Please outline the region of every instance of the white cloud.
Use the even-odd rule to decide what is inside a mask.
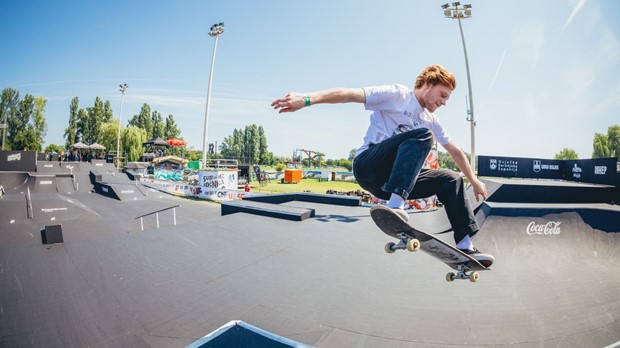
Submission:
[[[499,72],[504,61],[505,55],[506,57],[507,47],[504,51],[497,68],[492,80],[491,85],[490,83],[489,91],[492,90]]]
[[[564,24],[562,31],[566,29],[567,27],[574,19],[579,13],[584,5],[587,1],[588,0],[580,0],[575,7],[572,12],[567,19]]]

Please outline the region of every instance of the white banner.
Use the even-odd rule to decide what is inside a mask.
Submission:
[[[237,190],[238,184],[238,173],[235,169],[230,171],[199,171],[198,173],[199,185],[207,189],[220,189]]]

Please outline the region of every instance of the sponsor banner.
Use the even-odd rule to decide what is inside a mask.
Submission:
[[[36,172],[37,151],[0,151],[0,171],[8,171],[31,172]]]
[[[618,175],[616,171],[617,162],[615,158],[605,158],[601,159],[575,160],[569,160],[565,161],[564,175],[566,180],[611,185],[616,185]]]
[[[154,186],[158,187],[156,188],[174,195],[187,196],[208,200],[220,202],[223,201],[238,200],[248,196],[254,196],[256,194],[239,190],[235,187],[235,189],[219,188],[212,188],[199,185],[194,185],[186,183],[179,183],[149,179],[142,179],[141,181]]]
[[[219,170],[221,171],[199,171],[198,174],[199,185],[207,189],[221,189],[236,190],[238,186],[238,172],[235,170],[225,171]]]
[[[559,160],[538,159],[530,158],[505,157],[495,156],[478,156],[478,175],[482,176],[503,177],[528,178],[547,179],[563,179],[563,161]]]
[[[493,156],[478,156],[478,175],[482,176],[501,177],[563,180],[611,185],[617,185],[618,181],[617,161],[616,158],[593,159],[577,160],[557,160],[530,158],[507,157]]]

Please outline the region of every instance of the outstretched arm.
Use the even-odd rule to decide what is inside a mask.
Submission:
[[[284,97],[276,100],[270,105],[275,109],[279,109],[279,113],[296,111],[310,105],[325,103],[346,103],[350,102],[365,103],[365,94],[363,88],[335,88],[331,89],[303,94],[291,92]]]
[[[474,194],[476,201],[480,201],[481,197],[483,201],[487,199],[488,195],[487,190],[485,184],[480,181],[476,176],[468,161],[466,156],[463,151],[451,142],[443,146],[451,156],[464,175],[468,178],[474,189]]]

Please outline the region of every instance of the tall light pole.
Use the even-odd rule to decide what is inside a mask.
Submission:
[[[471,16],[471,5],[467,4],[461,6],[460,2],[453,2],[451,8],[449,4],[442,5],[446,18],[457,19],[459,26],[462,42],[464,53],[467,74],[469,97],[469,104],[467,112],[467,119],[470,123],[471,141],[471,153],[470,164],[473,170],[476,171],[475,133],[475,127],[476,125],[474,117],[474,111],[472,89],[470,72],[466,47],[461,21],[461,19],[470,18]]]
[[[118,160],[120,153],[120,139],[122,120],[123,104],[125,91],[126,91],[128,87],[127,83],[126,83],[119,85],[120,89],[119,89],[122,94],[121,99],[120,111],[119,120],[119,124],[117,136],[117,148],[116,152],[117,164],[118,166]]]
[[[224,23],[217,23],[212,26],[209,31],[208,35],[215,38],[209,79],[207,97],[206,102],[203,141],[202,166],[204,169],[206,166],[207,148],[208,144],[207,138],[208,132],[208,121],[211,91],[212,87],[212,82],[216,53],[218,39],[220,34],[224,33]]]
[[[7,123],[8,109],[5,109],[3,113],[4,113],[3,122],[0,126],[3,130],[2,142],[2,146],[0,149],[0,150],[4,150],[6,135],[7,127]]]

